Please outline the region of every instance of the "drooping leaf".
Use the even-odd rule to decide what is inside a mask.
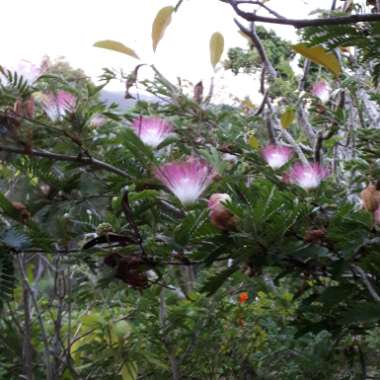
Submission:
[[[218,32],[216,32],[211,36],[210,43],[210,60],[213,67],[215,68],[216,64],[219,62],[224,50],[224,38],[222,34]]]
[[[315,63],[323,66],[337,77],[341,74],[341,68],[340,64],[338,60],[334,54],[329,52],[321,46],[316,46],[308,47],[305,43],[300,43],[292,46],[293,50],[302,55],[310,60]]]
[[[117,41],[109,40],[103,40],[95,43],[94,46],[97,47],[106,49],[111,50],[125,54],[137,59],[139,59],[138,55],[136,54],[134,50]]]
[[[285,129],[286,129],[291,125],[295,118],[295,113],[294,109],[290,108],[289,108],[280,116],[281,126]]]
[[[162,38],[167,28],[171,21],[172,15],[175,9],[173,6],[166,6],[159,10],[159,11],[156,16],[152,25],[152,40],[153,50],[156,51],[158,44]]]

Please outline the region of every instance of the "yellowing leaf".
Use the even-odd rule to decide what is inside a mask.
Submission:
[[[211,36],[210,43],[210,59],[211,63],[214,68],[219,61],[222,55],[224,48],[224,39],[222,34],[218,32],[216,32]]]
[[[119,42],[111,40],[102,40],[104,41],[99,41],[94,44],[95,47],[97,47],[115,51],[118,52],[128,55],[137,59],[139,59],[138,55],[136,54],[134,50],[130,48]]]
[[[281,116],[280,118],[281,124],[284,129],[287,129],[295,119],[295,113],[294,109],[290,108],[288,108]]]
[[[175,8],[171,6],[168,6],[161,9],[160,9],[155,18],[152,27],[152,38],[153,50],[156,51],[157,46],[159,42],[162,38],[166,29],[170,23],[171,21],[172,13],[174,12]]]
[[[311,61],[315,63],[323,66],[331,72],[337,77],[341,74],[341,68],[340,64],[338,60],[334,54],[327,51],[321,46],[317,46],[309,47],[302,43],[291,46],[296,52],[311,60]]]
[[[257,150],[258,148],[259,150],[260,145],[259,141],[256,137],[256,136],[252,134],[250,135],[249,135],[248,139],[248,143],[252,148]]]

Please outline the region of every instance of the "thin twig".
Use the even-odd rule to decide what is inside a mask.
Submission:
[[[22,148],[13,147],[2,145],[0,145],[0,151],[10,152],[13,153],[30,156],[46,158],[57,161],[61,161],[76,162],[83,165],[87,165],[120,175],[120,176],[128,178],[130,177],[128,173],[114,166],[104,162],[91,157],[73,156],[62,154],[55,153],[43,150],[39,150],[31,149],[26,150]]]
[[[350,266],[353,271],[360,276],[363,282],[366,286],[373,299],[377,302],[380,302],[380,297],[370,282],[365,272],[362,268],[355,264],[351,264]]]

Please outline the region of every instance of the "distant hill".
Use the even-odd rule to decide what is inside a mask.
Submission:
[[[125,99],[125,93],[122,91],[116,91],[102,90],[100,94],[101,100],[108,105],[114,103],[118,104],[121,111],[129,109],[135,105],[137,99]],[[144,101],[158,103],[163,101],[153,96],[148,95],[144,94],[139,94],[139,99]]]

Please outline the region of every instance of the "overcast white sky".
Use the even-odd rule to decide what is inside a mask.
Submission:
[[[53,0],[1,0],[0,7],[2,18],[0,25],[1,53],[0,64],[7,65],[14,64],[20,59],[26,59],[38,63],[45,54],[52,57],[63,56],[75,67],[81,67],[90,75],[94,77],[100,74],[102,67],[122,67],[129,71],[139,62],[121,54],[93,47],[94,42],[105,39],[112,39],[122,42],[135,50],[144,62],[153,63],[166,75],[171,78],[179,76],[196,82],[202,79],[207,81],[213,73],[209,61],[209,38],[214,31],[221,31],[225,38],[225,51],[232,46],[246,46],[245,40],[237,32],[237,28],[233,22],[233,12],[231,8],[217,0],[185,0],[178,13],[174,15],[173,20],[159,46],[154,56],[151,45],[151,24],[158,10],[163,6],[176,4],[177,0],[67,0],[63,1]],[[306,17],[310,11],[316,8],[328,8],[332,0],[270,0],[269,4],[280,13],[293,18]],[[276,31],[285,38],[295,40],[294,30],[290,27],[277,27]],[[241,89],[242,84],[230,78],[228,80],[231,92]],[[250,84],[245,79],[243,92],[249,91]]]

